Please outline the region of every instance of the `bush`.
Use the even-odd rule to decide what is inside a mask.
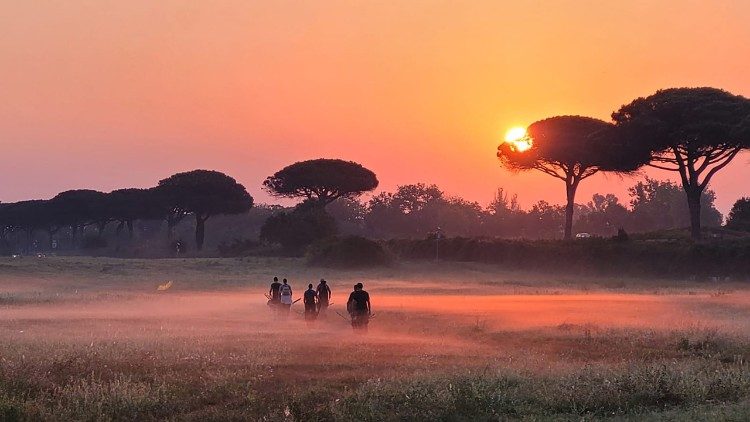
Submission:
[[[316,241],[335,235],[337,230],[335,220],[321,207],[302,203],[290,213],[281,212],[268,218],[262,227],[260,237],[263,241],[275,244],[280,244],[287,255],[296,256],[302,255],[306,248]]]
[[[689,240],[675,241],[656,239],[621,241],[617,239],[577,239],[573,241],[549,240],[526,241],[517,240],[464,238],[447,238],[440,241],[440,260],[452,261],[482,262],[501,265],[505,268],[522,270],[529,269],[559,273],[564,272],[577,274],[676,277],[701,277],[706,278],[736,276],[745,277],[750,273],[750,240],[727,240],[709,243],[694,243]],[[435,240],[389,240],[386,247],[397,256],[406,259],[435,259]]]
[[[357,236],[350,236],[342,238],[331,238],[315,243],[308,248],[307,255],[307,260],[309,264],[322,266],[333,267],[352,268],[358,267],[371,267],[387,265],[391,262],[390,256],[382,246],[378,242]]]

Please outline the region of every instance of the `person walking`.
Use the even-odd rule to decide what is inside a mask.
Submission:
[[[371,313],[371,306],[369,293],[364,290],[362,283],[357,283],[354,287],[354,291],[351,293],[347,302],[347,311],[350,313],[352,328],[358,330],[367,331],[369,320]]]
[[[272,282],[270,286],[269,293],[270,299],[273,304],[278,304],[280,301],[280,294],[279,290],[281,286],[281,282],[279,284],[278,277],[274,277]]]
[[[280,296],[280,300],[282,311],[287,316],[290,312],[291,306],[293,302],[292,297],[293,291],[286,278],[284,278],[281,285],[279,289]]]
[[[315,320],[318,314],[318,302],[319,300],[317,292],[313,287],[313,284],[309,284],[307,289],[304,293],[303,297],[305,309],[304,316],[306,321],[311,322]]]
[[[321,312],[325,313],[330,303],[331,291],[325,279],[321,279],[316,289],[317,293],[318,301],[318,313],[320,314]]]

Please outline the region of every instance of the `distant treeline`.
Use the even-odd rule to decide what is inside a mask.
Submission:
[[[446,236],[522,238],[531,239],[552,239],[564,237],[565,208],[542,200],[523,210],[519,205],[516,197],[500,187],[488,207],[456,197],[448,196],[436,185],[415,184],[399,186],[395,192],[379,194],[366,203],[351,200],[332,203],[327,209],[339,222],[341,229],[347,233],[382,239],[403,238],[423,238],[439,230]],[[624,204],[613,194],[595,194],[587,204],[576,204],[575,232],[599,236],[614,236],[620,228],[630,233],[689,227],[690,221],[683,190],[675,183],[647,178],[629,187],[629,204]],[[708,189],[703,195],[702,223],[709,228],[722,225],[722,216],[714,206],[715,194]]]
[[[288,208],[271,205],[253,206],[253,199],[242,185],[223,173],[206,169],[174,174],[148,189],[120,189],[107,193],[84,189],[63,192],[50,199],[0,204],[0,252],[7,254],[44,252],[104,254],[119,256],[173,256],[187,253],[218,254],[226,256],[273,254],[301,256],[315,243],[326,242],[327,246],[316,251],[342,251],[351,244],[373,245],[365,242],[350,243],[341,237],[357,236],[375,239],[419,239],[449,237],[532,239],[555,239],[572,237],[571,227],[581,237],[617,237],[622,240],[632,233],[696,226],[683,188],[673,183],[646,178],[629,188],[629,203],[625,206],[617,196],[596,194],[584,204],[569,203],[564,208],[541,200],[525,210],[520,207],[515,196],[499,188],[488,207],[445,193],[436,185],[416,184],[398,186],[395,192],[383,192],[366,201],[359,200],[363,193],[373,191],[379,185],[375,174],[358,163],[334,159],[315,159],[291,164],[268,177],[263,183],[264,189],[274,196],[302,199],[298,205]],[[714,206],[715,194],[702,187],[700,198],[700,226],[719,227],[723,217]],[[750,199],[741,199],[734,205],[726,226],[736,230],[748,230],[750,226]],[[206,239],[206,223],[210,219],[210,236]],[[205,243],[209,251],[201,252]]]
[[[247,212],[253,204],[253,199],[242,186],[232,178],[219,172],[206,170],[197,170],[176,174],[160,181],[157,186],[147,189],[120,189],[107,193],[85,189],[65,191],[48,200],[32,200],[0,204],[0,225],[2,245],[6,252],[26,252],[86,249],[97,249],[106,246],[105,230],[115,224],[114,236],[132,239],[135,235],[134,222],[142,222],[139,228],[144,238],[149,239],[162,222],[166,225],[166,238],[172,241],[175,226],[188,216],[193,216],[195,223],[195,246],[200,250],[204,244],[205,224],[210,217],[221,214],[235,214]],[[176,241],[175,248],[180,249],[180,241]]]
[[[164,181],[151,189],[123,189],[105,193],[88,190],[66,191],[49,200],[24,201],[0,205],[0,219],[3,229],[2,245],[5,253],[40,252],[76,252],[129,256],[173,256],[179,253],[195,253],[197,246],[193,241],[197,224],[188,205],[176,206],[179,196]],[[383,192],[365,202],[349,198],[335,198],[325,207],[323,215],[303,224],[324,231],[313,236],[321,239],[337,235],[354,235],[376,239],[432,239],[439,229],[441,236],[519,239],[560,239],[563,235],[565,207],[540,201],[526,209],[521,208],[515,196],[500,188],[488,207],[447,194],[435,185],[415,184],[399,186],[394,192]],[[629,201],[625,205],[613,194],[595,194],[587,204],[576,204],[576,232],[602,237],[613,237],[622,229],[628,234],[689,227],[690,222],[682,189],[675,183],[647,178],[629,187]],[[264,228],[268,231],[269,222],[282,215],[291,216],[298,207],[258,204],[249,209],[247,197],[239,190],[239,204],[213,197],[208,200],[216,205],[210,214],[200,214],[203,221],[212,216],[205,242],[207,254],[239,255],[286,253],[262,236]],[[721,227],[722,217],[714,206],[715,194],[708,189],[704,193],[702,219],[705,227]],[[313,240],[296,238],[300,246],[288,254],[300,255]],[[219,214],[221,201],[225,204],[224,211],[241,210],[245,211]],[[319,219],[330,218],[329,224],[320,224]]]

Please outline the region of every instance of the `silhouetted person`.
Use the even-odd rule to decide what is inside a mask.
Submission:
[[[351,293],[347,302],[347,310],[351,317],[351,321],[353,329],[359,329],[366,330],[369,322],[369,318],[371,314],[371,309],[370,298],[368,292],[364,291],[362,283],[357,283],[354,287],[354,291]]]
[[[286,278],[284,278],[281,285],[279,289],[280,297],[280,302],[283,310],[287,314],[289,314],[292,303],[292,293],[293,295],[292,289],[288,282]]]
[[[325,279],[321,279],[317,287],[318,305],[318,312],[322,311],[325,312],[329,305],[331,296],[331,291]]]
[[[280,292],[279,292],[281,285],[282,284],[278,282],[278,277],[274,277],[272,282],[270,286],[269,295],[271,296],[271,300],[272,304],[278,304],[280,301]]]
[[[318,312],[317,305],[318,307],[318,296],[317,291],[313,288],[313,284],[308,284],[308,290],[305,291],[303,297],[305,309],[305,320],[310,321],[314,320],[317,316]]]

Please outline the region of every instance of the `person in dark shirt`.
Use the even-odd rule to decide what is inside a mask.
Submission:
[[[278,277],[274,277],[272,284],[271,282],[269,293],[271,297],[271,302],[274,304],[278,304],[280,301],[280,291],[281,283],[278,282]]]
[[[371,306],[369,294],[363,288],[363,283],[357,283],[354,287],[354,291],[351,293],[347,302],[347,310],[351,317],[351,321],[353,329],[359,329],[366,330],[369,323],[369,318],[371,314]]]
[[[313,284],[308,284],[308,290],[305,291],[303,296],[304,300],[305,312],[305,320],[310,321],[314,320],[317,316],[318,312],[318,295],[315,289],[313,289]]]
[[[319,285],[317,286],[318,306],[318,312],[324,311],[328,308],[330,301],[331,291],[325,279],[321,279]]]

